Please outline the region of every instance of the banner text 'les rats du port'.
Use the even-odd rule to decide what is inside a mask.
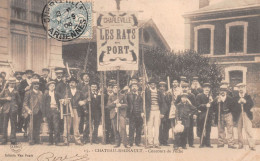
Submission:
[[[116,69],[123,70],[138,70],[139,48],[139,40],[138,21],[135,13],[123,12],[104,12],[98,14],[97,21],[97,57],[98,71],[105,71],[118,70]]]

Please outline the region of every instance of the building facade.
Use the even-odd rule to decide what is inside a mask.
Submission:
[[[224,80],[230,83],[230,86],[234,88],[237,83],[246,83],[248,93],[252,95],[257,107],[260,107],[260,0],[226,0],[211,5],[209,0],[200,0],[199,10],[184,14],[185,22],[185,48],[194,50],[203,55],[209,57],[211,61],[217,63],[221,69]]]
[[[62,53],[62,43],[53,39],[49,39],[47,36],[47,33],[43,28],[41,20],[41,16],[43,8],[47,4],[47,0],[1,0],[0,7],[0,71],[5,71],[10,74],[11,70],[11,65],[15,71],[23,71],[27,69],[31,69],[40,74],[41,74],[41,69],[45,67],[52,69],[57,66],[63,66]]]

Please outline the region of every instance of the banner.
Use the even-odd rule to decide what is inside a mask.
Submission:
[[[97,66],[98,71],[124,70],[138,70],[139,52],[139,38],[138,21],[135,13],[131,12],[104,12],[98,14],[97,19],[97,60],[98,68]]]

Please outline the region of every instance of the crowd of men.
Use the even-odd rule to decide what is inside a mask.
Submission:
[[[147,134],[147,143],[146,148],[159,148],[162,146],[169,146],[169,130],[172,129],[175,150],[179,150],[186,149],[187,143],[190,148],[194,148],[194,126],[196,121],[197,131],[196,135],[200,138],[200,148],[212,148],[210,138],[213,117],[218,127],[218,148],[223,147],[227,139],[228,148],[236,149],[237,148],[241,149],[244,145],[242,133],[242,128],[244,128],[246,137],[251,150],[255,150],[255,141],[253,137],[252,124],[253,115],[251,111],[254,105],[251,97],[246,92],[246,85],[242,83],[237,84],[238,92],[230,91],[228,83],[222,82],[217,96],[213,98],[210,83],[204,83],[201,88],[198,77],[193,77],[190,84],[183,75],[180,80],[176,79],[172,80],[171,89],[168,89],[169,85],[165,81],[161,81],[151,78],[146,86],[142,86],[142,80],[134,76],[129,83],[129,90],[121,89],[115,80],[109,80],[104,91],[105,122],[106,144],[115,144],[115,148],[123,144],[125,148],[129,148],[133,146],[142,146],[141,137],[143,133]],[[29,145],[41,144],[40,133],[40,128],[42,123],[48,123],[49,131],[49,145],[68,145],[71,141],[71,135],[76,145],[81,145],[86,144],[91,141],[91,143],[98,143],[98,130],[101,120],[101,92],[98,83],[90,79],[88,73],[82,73],[79,81],[74,77],[68,77],[65,73],[63,68],[55,68],[56,79],[50,78],[50,70],[44,67],[42,77],[31,70],[23,72],[16,72],[6,81],[6,73],[2,72],[0,78],[0,99],[1,113],[0,118],[1,132],[3,136],[2,144],[7,144],[8,140],[7,132],[9,119],[11,124],[11,133],[10,138],[11,144],[17,144],[16,133],[24,132],[24,138],[29,138]],[[238,132],[238,148],[234,140],[233,128],[237,124]],[[126,128],[127,120],[129,120],[129,129]],[[80,137],[82,133],[84,138]],[[128,130],[129,138],[127,135]]]

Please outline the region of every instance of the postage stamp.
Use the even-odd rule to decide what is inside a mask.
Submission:
[[[84,35],[83,37],[86,38],[91,38],[92,36],[92,4],[91,2],[87,2],[77,1],[79,2],[71,1],[55,1],[53,0],[48,2],[45,6],[42,13],[42,23],[44,28],[47,32],[49,37],[53,38],[60,41],[70,41],[78,38]]]

